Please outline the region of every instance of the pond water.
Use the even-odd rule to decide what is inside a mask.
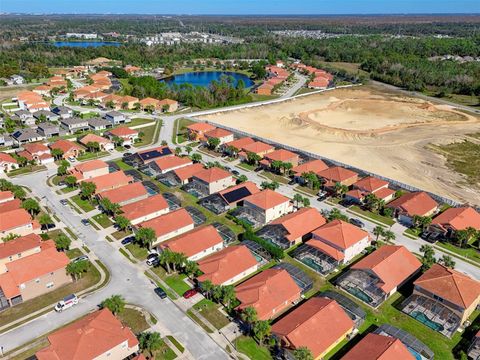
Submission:
[[[119,42],[115,42],[93,41],[57,41],[52,44],[57,47],[83,47],[81,48],[92,47],[113,46],[119,46],[122,44]]]
[[[234,78],[234,84],[236,85],[239,80],[243,80],[245,87],[251,87],[254,83],[247,75],[235,72],[221,71],[203,71],[199,72],[190,72],[182,74],[172,76],[162,80],[169,84],[174,84],[179,85],[188,83],[197,86],[207,87],[212,81],[219,81],[223,75],[230,76]]]

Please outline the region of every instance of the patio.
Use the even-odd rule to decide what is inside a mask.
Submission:
[[[350,270],[345,274],[343,275],[337,280],[336,285],[340,287],[347,292],[356,297],[365,303],[375,308],[385,301],[387,297],[385,293],[377,287],[378,278],[362,270]]]
[[[334,259],[326,254],[306,244],[302,244],[293,252],[292,256],[298,261],[304,264],[309,267],[316,272],[324,276],[325,276],[332,272],[338,266],[338,262]]]

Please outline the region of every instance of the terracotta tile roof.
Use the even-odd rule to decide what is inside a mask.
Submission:
[[[344,195],[351,197],[361,200],[364,199],[367,194],[366,192],[361,191],[357,189],[354,189],[349,191]]]
[[[24,236],[5,242],[0,243],[0,260],[8,257],[37,247],[40,249],[40,245],[42,241],[40,236],[34,233]]]
[[[217,167],[212,167],[208,169],[204,169],[194,174],[193,176],[209,184],[220,180],[228,178],[232,178],[232,175],[228,171],[221,169]]]
[[[17,152],[17,154],[18,156],[23,157],[30,161],[34,160],[33,159],[32,153],[31,155],[28,151],[21,151]]]
[[[414,285],[422,288],[465,309],[472,305],[480,296],[480,282],[469,277],[455,270],[447,268],[439,264],[435,264],[429,269],[423,275],[414,282]]]
[[[312,352],[313,358],[317,358],[348,333],[352,331],[355,325],[351,318],[350,318],[335,300],[319,297],[313,297],[295,309],[278,321],[272,327],[272,333],[287,341],[292,348],[297,349],[301,347],[306,347]]]
[[[393,196],[391,195],[395,194],[395,190],[394,190],[387,188],[383,188],[381,189],[374,192],[376,193],[374,193],[376,197],[383,200],[387,198]]]
[[[195,174],[204,169],[203,165],[200,163],[196,163],[191,165],[177,169],[173,170],[175,174],[182,182],[188,179],[189,179]]]
[[[0,204],[0,214],[1,214],[14,210],[19,209],[21,206],[21,200],[19,199],[15,199],[13,200],[1,203]]]
[[[382,180],[372,176],[368,176],[353,184],[353,186],[362,190],[370,192],[375,192],[380,189],[390,184],[386,181]]]
[[[0,274],[0,288],[8,299],[21,295],[20,291],[19,286],[15,281],[13,277],[8,272],[6,273]]]
[[[258,274],[235,287],[237,299],[242,303],[237,308],[242,309],[248,307],[252,307],[256,309],[259,320],[266,320],[271,317],[271,313],[275,308],[277,313],[289,306],[289,302],[300,298],[301,294],[301,290],[286,270],[282,269],[267,269]]]
[[[39,156],[40,161],[41,160],[44,160],[53,158],[53,156],[49,154],[43,154]]]
[[[243,150],[248,153],[249,152],[255,153],[257,154],[266,152],[270,151],[274,149],[274,147],[268,144],[261,142],[257,141],[246,145],[242,147],[242,151]]]
[[[335,245],[341,249],[347,249],[370,235],[365,231],[356,226],[346,222],[339,220],[334,220],[313,231],[314,236],[325,240]]]
[[[314,80],[314,81],[309,82],[308,85],[310,87],[327,87],[329,83],[329,80],[325,78],[320,77],[316,77]]]
[[[476,210],[471,207],[462,207],[458,208],[450,208],[446,210],[442,213],[434,218],[431,225],[439,225],[442,227],[450,227],[454,230],[463,230],[469,227],[472,227],[477,230],[480,230],[480,214]]]
[[[277,219],[270,224],[275,225],[282,225],[287,232],[286,238],[291,242],[308,234],[326,223],[326,221],[320,213],[316,209],[312,208],[306,207]]]
[[[282,149],[278,149],[265,155],[265,159],[266,158],[272,161],[281,161],[285,162],[287,161],[298,160],[298,155],[294,153],[287,150]]]
[[[27,151],[32,154],[35,154],[41,152],[50,152],[49,148],[44,144],[42,143],[28,143],[23,145],[22,145],[25,151]]]
[[[94,171],[95,170],[104,168],[108,168],[108,164],[106,162],[96,159],[98,160],[93,160],[81,163],[74,166],[74,169],[78,171],[83,173],[86,172]]]
[[[15,283],[19,285],[25,283],[48,273],[56,271],[66,267],[69,264],[70,260],[63,252],[58,252],[52,240],[48,240],[49,244],[47,248],[37,253],[14,261],[9,263],[5,264],[11,277],[14,279]]]
[[[135,199],[139,197],[149,195],[146,189],[141,182],[136,182],[130,184],[119,187],[111,190],[103,191],[98,195],[99,199],[103,199],[108,198],[112,203],[116,203],[118,204],[130,200]]]
[[[420,216],[424,216],[433,210],[438,206],[438,203],[430,197],[427,193],[423,192],[414,192],[412,193],[408,193],[403,195],[399,198],[394,200],[387,205],[389,207],[402,209],[406,213],[410,216],[418,215]]]
[[[136,97],[131,96],[127,95],[126,95],[122,97],[122,101],[125,102],[139,102],[139,99]]]
[[[50,149],[59,149],[63,151],[63,153],[66,153],[73,150],[82,150],[82,148],[74,142],[62,139],[61,139],[49,145]]]
[[[148,97],[139,101],[139,102],[141,105],[142,106],[147,106],[152,105],[156,107],[158,107],[159,103],[159,100],[154,98]]]
[[[171,105],[178,104],[178,101],[171,99],[163,99],[159,101],[159,106],[167,105]]]
[[[202,132],[204,133],[215,129],[216,127],[207,123],[199,122],[197,123],[192,124],[188,126],[187,125],[187,129],[194,132]]]
[[[359,175],[357,173],[348,169],[342,167],[336,166],[324,170],[317,173],[318,176],[335,182],[340,182],[345,181]]]
[[[122,215],[131,221],[140,218],[144,216],[149,215],[161,210],[168,209],[168,204],[161,193],[142,200],[137,201],[133,203],[128,204],[121,207]]]
[[[109,310],[105,308],[90,314],[81,319],[76,321],[65,327],[48,335],[49,346],[39,351],[35,354],[38,360],[90,360],[101,356],[110,350],[122,343],[128,340],[128,347],[131,348],[138,346],[138,341],[130,328],[124,326]]]
[[[106,144],[107,143],[112,143],[111,140],[105,138],[97,135],[95,134],[87,134],[87,135],[80,139],[80,143],[86,145],[90,142],[94,142]]]
[[[141,223],[137,225],[140,228],[152,228],[155,232],[157,238],[170,233],[174,231],[195,223],[190,215],[183,207],[179,209],[155,218]]]
[[[197,228],[160,244],[160,247],[164,249],[167,248],[176,253],[183,253],[185,256],[190,257],[219,244],[223,244],[223,239],[219,234],[215,227],[210,225]]]
[[[309,240],[305,243],[305,244],[316,249],[329,256],[337,261],[342,261],[344,258],[344,254],[340,251],[333,247],[319,240],[313,239]]]
[[[9,154],[0,152],[0,163],[4,163],[2,162],[17,164],[17,161],[10,155]]]
[[[7,231],[25,225],[32,223],[32,219],[29,213],[22,208],[21,209],[17,209],[2,213],[2,215],[0,218],[0,231]]]
[[[187,157],[169,156],[168,157],[164,157],[156,160],[154,160],[154,162],[158,167],[161,171],[167,171],[173,168],[184,166],[192,165],[192,161]]]
[[[227,130],[220,128],[216,128],[214,129],[209,131],[204,134],[207,137],[216,138],[220,138],[228,136],[233,135],[233,133]]]
[[[138,131],[131,129],[128,127],[118,127],[107,131],[109,132],[106,133],[113,135],[114,136],[123,137],[127,137],[133,135],[138,135]]]
[[[209,280],[215,285],[220,285],[232,279],[258,264],[258,262],[247,247],[243,245],[234,245],[226,248],[209,256],[198,262],[199,269],[204,273],[196,279],[201,282]]]
[[[380,335],[372,333],[369,333],[344,356],[343,355],[342,360],[415,360],[415,358],[405,345],[398,339],[393,337]]]
[[[355,264],[350,268],[358,270],[368,270],[374,273],[379,278],[380,282],[376,286],[383,290],[387,294],[391,291],[399,286],[412,275],[421,268],[422,264],[418,259],[403,246],[384,245]]]
[[[112,173],[111,173],[84,180],[84,181],[94,183],[96,186],[96,193],[100,193],[100,192],[108,190],[117,188],[128,184],[134,180],[131,176],[127,176],[123,171],[117,171]]]
[[[290,199],[274,191],[269,189],[264,190],[259,192],[255,194],[251,195],[243,200],[251,203],[264,210],[270,209],[286,202],[290,202]]]
[[[294,167],[292,169],[293,172],[299,176],[305,173],[313,172],[316,173],[320,172],[328,168],[328,167],[322,160],[316,159],[318,160],[313,160]]]
[[[231,202],[225,198],[226,195],[230,193],[239,189],[245,189],[247,190],[249,194],[242,197],[241,198],[235,197],[235,202],[238,202],[242,200],[246,197],[252,194],[256,194],[256,193],[260,192],[256,184],[250,181],[246,181],[246,182],[233,186],[219,192],[218,193],[227,203]]]
[[[248,137],[244,137],[224,144],[224,145],[227,149],[230,146],[234,147],[238,149],[242,149],[245,146],[254,142],[254,141],[252,138]]]
[[[14,194],[10,191],[0,191],[0,203],[10,201],[14,199]]]

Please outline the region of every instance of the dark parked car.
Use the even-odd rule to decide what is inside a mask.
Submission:
[[[135,238],[134,236],[129,236],[131,237],[127,237],[121,241],[121,243],[122,245],[126,245],[131,243],[133,242]]]
[[[240,175],[239,171],[235,170],[230,171],[232,172],[232,174],[237,176]]]
[[[196,295],[199,292],[195,289],[189,289],[191,290],[187,290],[183,295],[184,298],[187,299],[192,297]]]
[[[154,289],[154,292],[162,299],[163,299],[167,298],[167,294],[166,293],[162,288],[158,287]]]
[[[366,225],[363,222],[357,219],[352,218],[351,220],[350,218],[350,223],[361,228],[362,228]]]
[[[61,202],[60,203],[65,206],[69,204],[68,203],[65,199],[63,199],[59,201]]]
[[[89,220],[87,219],[82,219],[81,221],[84,226],[89,226],[90,224]]]

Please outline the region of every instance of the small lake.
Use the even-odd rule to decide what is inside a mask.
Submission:
[[[205,87],[209,85],[212,81],[219,81],[222,76],[230,76],[234,78],[234,85],[238,85],[237,84],[239,80],[243,80],[246,88],[250,87],[254,85],[254,83],[247,75],[235,72],[221,71],[202,71],[198,72],[190,72],[182,74],[172,76],[162,80],[169,84],[174,84],[178,85],[187,84],[191,84],[195,86],[200,86]]]
[[[114,42],[92,41],[57,41],[52,44],[57,47],[82,47],[80,48],[93,47],[114,46],[119,46],[122,44],[119,42]]]

